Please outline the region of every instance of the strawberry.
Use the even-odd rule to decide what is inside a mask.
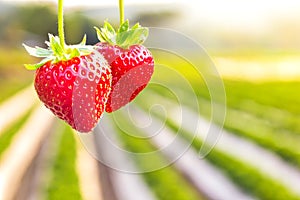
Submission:
[[[68,123],[71,127],[80,132],[90,132],[97,124],[102,114],[105,110],[105,106],[111,89],[111,85],[112,77],[110,68],[107,62],[100,53],[89,46],[84,45],[86,39],[79,45],[68,46],[65,51],[59,42],[59,38],[49,35],[48,49],[43,49],[38,47],[32,48],[24,45],[27,51],[32,55],[39,57],[47,57],[39,63],[34,65],[24,65],[30,70],[36,69],[34,85],[36,91],[39,98],[44,104],[48,108],[58,117]]]
[[[117,110],[131,101],[146,87],[150,80],[154,70],[154,61],[150,51],[142,45],[148,34],[148,29],[141,27],[138,23],[131,28],[129,28],[129,22],[127,19],[116,32],[108,22],[104,22],[104,26],[101,30],[95,27],[97,31],[98,38],[101,42],[95,45],[96,49],[105,57],[111,67],[113,79],[112,80],[112,90],[106,105],[106,112],[110,113]]]

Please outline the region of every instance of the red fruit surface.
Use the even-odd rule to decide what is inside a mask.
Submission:
[[[75,57],[67,61],[61,61],[54,64],[48,62],[36,70],[35,80],[34,85],[39,98],[55,115],[69,124],[76,130],[80,132],[90,132],[97,124],[101,116],[105,109],[105,105],[108,99],[109,94],[111,90],[111,80],[112,82],[111,70],[103,56],[97,52],[93,52],[90,54],[85,56]]]
[[[109,96],[106,106],[106,112],[110,113],[117,110],[131,101],[146,87],[150,80],[154,70],[154,62],[153,57],[150,51],[145,47],[141,45],[132,45],[127,49],[123,49],[116,45],[111,45],[107,43],[101,43],[96,44],[96,48],[105,58],[108,62],[111,67],[112,75],[112,90]]]

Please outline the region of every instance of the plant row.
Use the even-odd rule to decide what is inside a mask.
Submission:
[[[153,171],[144,173],[142,175],[145,181],[157,197],[158,199],[169,200],[199,200],[203,198],[199,193],[174,167],[175,166],[170,165],[158,170]],[[130,133],[134,133],[142,136],[143,134],[129,122],[129,120],[124,117],[121,117],[123,121],[122,123],[122,127],[115,123],[114,128],[120,138],[122,142],[122,148],[126,151],[137,153],[147,153],[157,151],[156,147],[151,144],[149,140],[137,137],[134,137],[127,133],[128,130]],[[149,159],[145,159],[137,157],[134,161],[139,170],[142,171],[149,169],[149,166],[154,165],[156,166],[167,162],[163,155],[156,154],[151,156]],[[119,112],[118,115],[122,115]],[[115,121],[112,118],[111,121]]]

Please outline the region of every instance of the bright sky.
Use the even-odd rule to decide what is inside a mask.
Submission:
[[[210,0],[152,0],[124,0],[125,5],[140,4],[158,4],[177,3],[188,4],[199,7],[201,10],[201,7],[210,7],[211,11],[213,9],[220,11],[220,10],[227,11],[240,9],[242,14],[244,10],[258,10],[273,9],[277,10],[294,9],[300,9],[300,0],[276,0],[272,1],[266,0]],[[118,5],[118,0],[64,0],[65,6],[107,6]],[[57,2],[57,0],[0,0],[0,1],[9,2],[44,2],[48,1],[53,2]]]
[[[160,4],[170,5],[171,4],[178,4],[183,11],[193,19],[205,19],[212,23],[228,25],[237,26],[247,23],[248,25],[261,23],[265,24],[268,19],[275,16],[279,18],[298,15],[300,20],[300,0],[275,0],[271,1],[269,0],[124,0],[125,7],[126,9],[126,5]],[[80,6],[84,7],[97,6],[118,6],[118,0],[64,0],[65,7]],[[57,2],[57,0],[0,0],[0,1],[13,2],[43,2],[48,1],[53,2]]]
[[[65,7],[66,6],[109,6],[118,5],[118,0],[64,0]],[[147,4],[152,3],[159,4],[172,3],[177,2],[182,0],[124,0],[124,3],[129,5],[136,4]],[[57,0],[0,0],[0,1],[9,2],[22,2],[20,3],[29,2],[57,2]]]
[[[237,18],[243,16],[250,16],[254,17],[263,15],[267,15],[280,12],[286,13],[298,11],[300,13],[300,0],[276,0],[272,1],[266,0],[124,0],[125,7],[127,5],[160,4],[179,4],[187,6],[182,8],[189,12],[191,8],[193,12],[198,10],[197,14],[216,15],[221,15],[226,14],[225,16],[233,18]],[[74,6],[82,6],[86,7],[93,6],[118,6],[118,0],[64,0],[65,7]],[[57,0],[0,0],[6,2],[20,2],[24,3],[29,2],[57,2]]]

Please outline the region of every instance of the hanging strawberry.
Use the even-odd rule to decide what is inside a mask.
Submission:
[[[49,41],[46,42],[49,48],[43,49],[38,47],[34,48],[23,45],[31,56],[45,57],[40,63],[31,65],[25,65],[26,69],[36,70],[34,84],[34,86],[39,98],[56,116],[65,121],[73,128],[80,132],[90,132],[97,124],[101,116],[105,110],[105,106],[109,96],[111,89],[112,76],[110,67],[107,62],[99,52],[94,50],[92,46],[85,45],[85,37],[80,45],[66,45],[64,40],[63,23],[63,13],[62,8],[63,0],[58,0],[58,17],[59,37],[49,34]]]
[[[105,22],[103,28],[100,29],[95,26],[100,43],[96,44],[96,48],[106,59],[111,67],[113,79],[112,80],[112,89],[106,107],[106,112],[112,112],[120,108],[130,102],[146,87],[150,80],[154,70],[154,60],[150,51],[145,47],[142,44],[146,39],[148,35],[148,29],[140,26],[138,23],[130,28],[128,19],[124,23],[124,14],[123,1],[120,0],[120,26],[117,31],[107,22]]]

